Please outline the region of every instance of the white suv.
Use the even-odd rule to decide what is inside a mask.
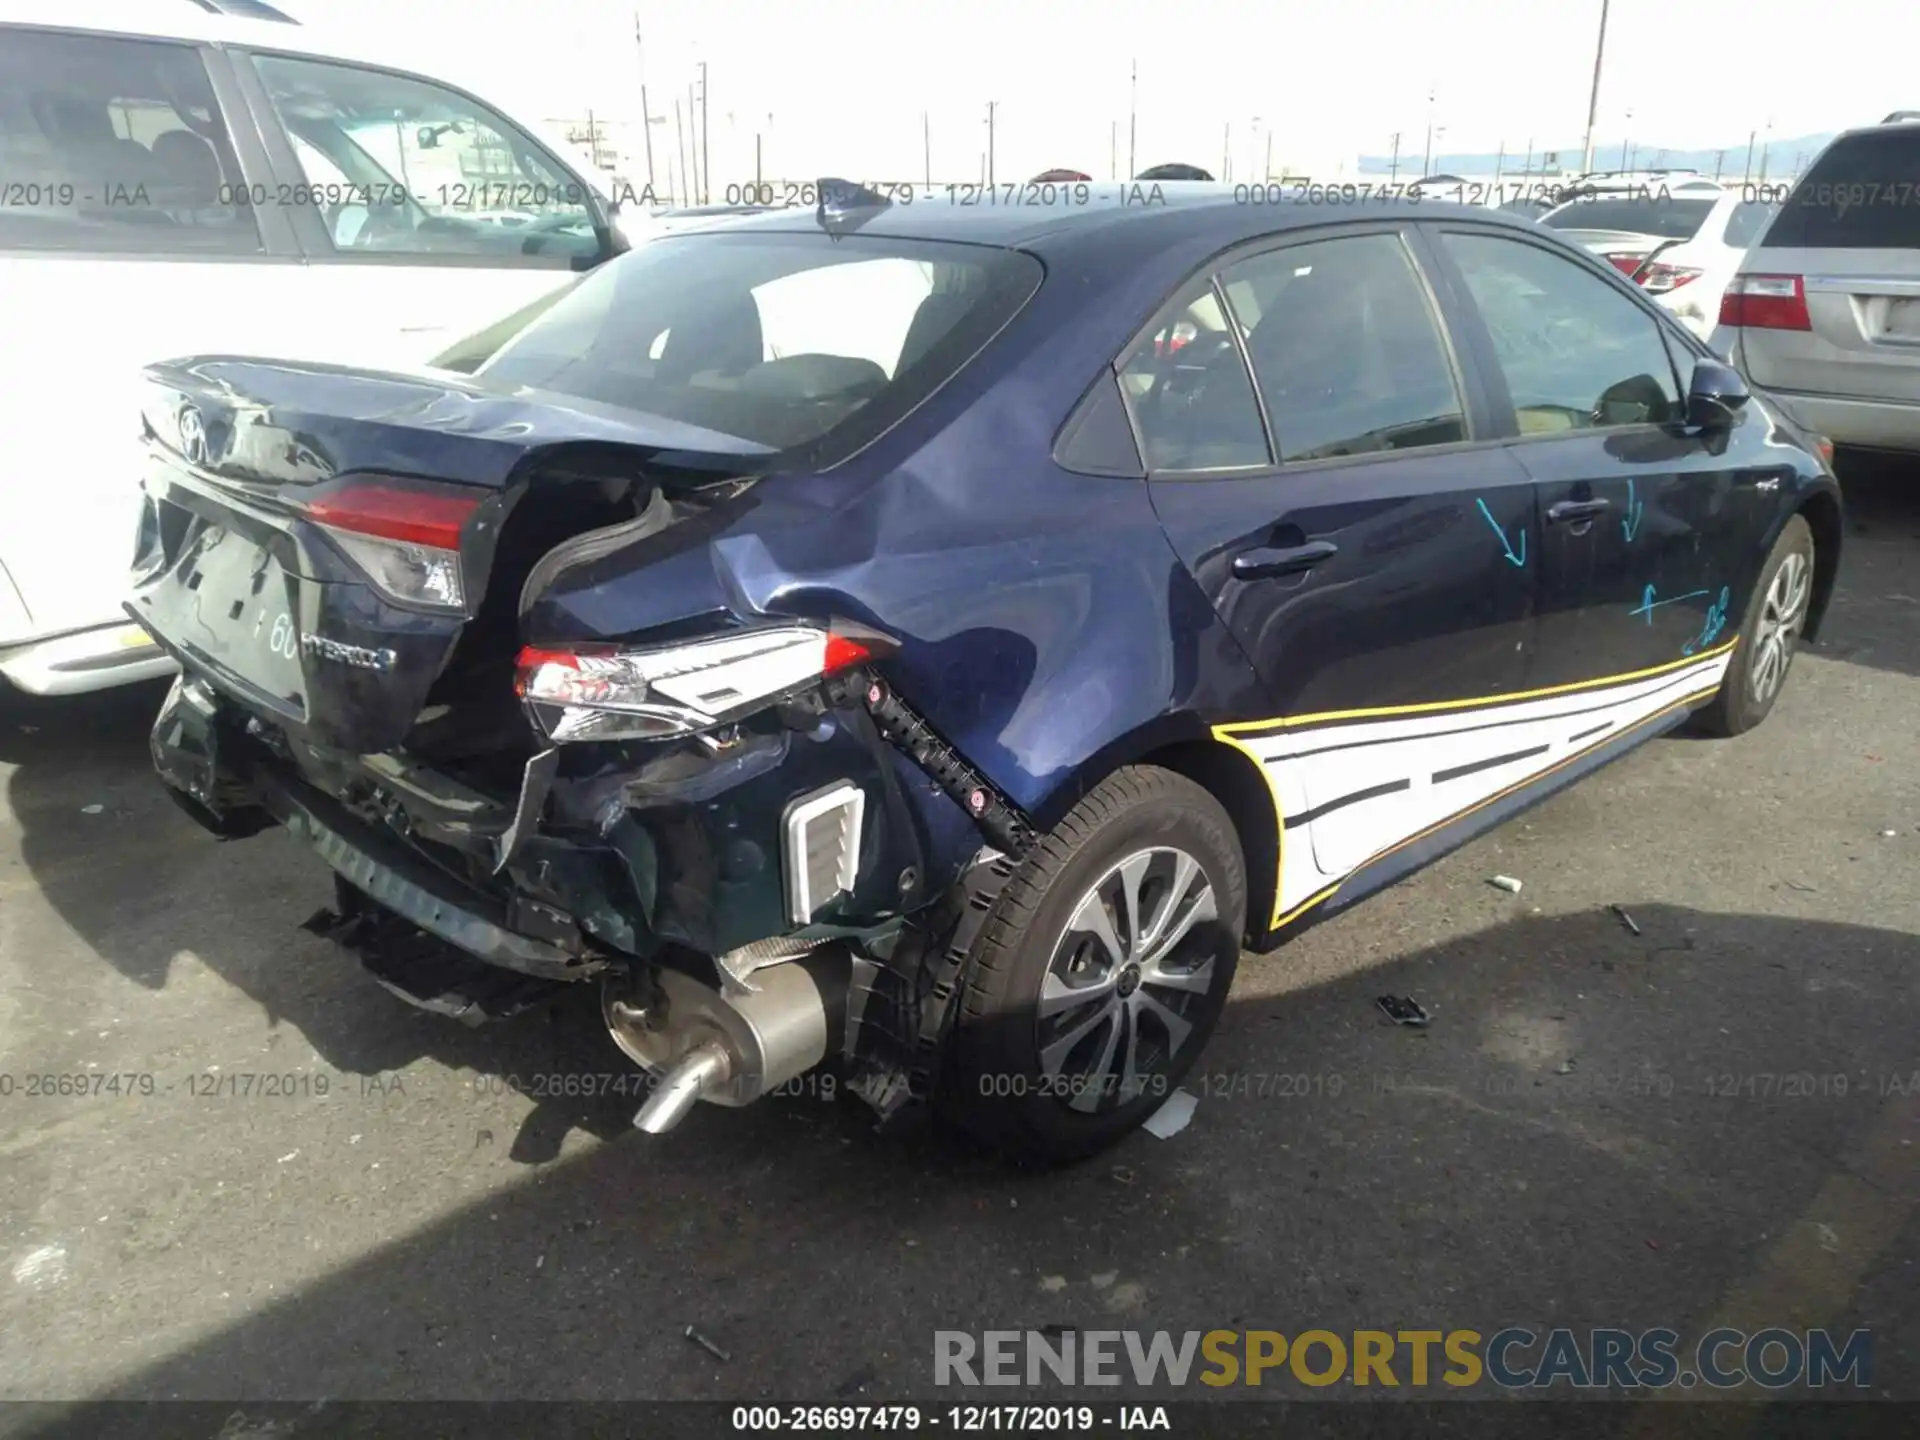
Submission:
[[[1539,223],[1595,253],[1626,273],[1700,338],[1708,339],[1716,323],[1722,294],[1747,252],[1778,208],[1786,187],[1723,184],[1699,177],[1674,175],[1657,179],[1603,180],[1579,187],[1582,192],[1542,217]]]
[[[609,200],[532,130],[428,72],[409,71],[290,21],[217,15],[222,0],[11,0],[0,24],[0,303],[8,338],[0,361],[0,677],[41,695],[75,693],[165,673],[172,666],[121,611],[138,512],[137,393],[145,363],[192,353],[246,352],[390,366],[423,364],[450,342],[539,297],[623,248]],[[299,450],[299,417],[259,416],[261,441]]]

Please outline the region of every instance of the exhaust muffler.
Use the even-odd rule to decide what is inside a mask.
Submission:
[[[820,1064],[839,1048],[844,1030],[850,956],[843,946],[824,946],[753,971],[750,987],[731,987],[727,995],[678,970],[659,967],[644,975],[609,976],[603,986],[603,1012],[610,1034],[624,1052],[657,1078],[656,1088],[634,1118],[636,1128],[659,1135],[676,1126],[700,1099],[731,1108],[746,1105]]]

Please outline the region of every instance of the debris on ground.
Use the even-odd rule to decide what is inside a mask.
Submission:
[[[730,1354],[698,1331],[693,1325],[689,1324],[684,1331],[684,1337],[722,1362],[728,1362],[731,1358]]]
[[[1897,838],[1900,832],[1894,829],[1884,829],[1881,833],[1884,838]]]
[[[1158,1139],[1166,1140],[1177,1134],[1189,1124],[1197,1107],[1197,1097],[1183,1088],[1175,1090],[1165,1103],[1144,1122],[1144,1128]]]
[[[1616,904],[1609,906],[1612,912],[1629,932],[1635,936],[1640,936],[1642,932],[1632,916],[1621,905]]]
[[[1136,1172],[1127,1166],[1115,1166],[1112,1170],[1112,1176],[1118,1183],[1129,1186],[1135,1183],[1137,1176]]]
[[[1523,882],[1513,877],[1502,875],[1494,875],[1488,883],[1511,894],[1519,894],[1523,887]]]
[[[1118,1271],[1109,1271],[1093,1274],[1090,1278],[1090,1282],[1095,1290],[1105,1290],[1113,1286],[1118,1278]]]
[[[1576,1072],[1576,1061],[1570,1057],[1561,1063],[1557,1069],[1556,1073],[1565,1076]]]
[[[89,815],[95,815],[103,813],[105,806],[100,803],[93,803],[81,807],[81,813]]]
[[[1055,1275],[1041,1276],[1040,1287],[1044,1292],[1056,1293],[1065,1289],[1067,1282],[1064,1276]]]
[[[1425,1027],[1429,1022],[1430,1017],[1427,1011],[1411,998],[1387,995],[1379,997],[1376,1001],[1378,1007],[1392,1023],[1412,1027]]]

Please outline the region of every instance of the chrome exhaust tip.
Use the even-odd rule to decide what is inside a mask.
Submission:
[[[724,993],[683,972],[662,967],[648,973],[609,975],[603,983],[603,1013],[611,1039],[657,1081],[655,1089],[633,1119],[636,1129],[658,1136],[675,1127],[700,1100],[729,1107],[743,1106],[807,1072],[838,1050],[844,1028],[851,957],[843,947],[828,945],[777,961],[761,956],[749,982],[721,965],[730,993]]]
[[[708,1089],[725,1083],[731,1070],[731,1054],[720,1041],[712,1040],[698,1045],[661,1074],[656,1088],[634,1117],[633,1125],[642,1132],[655,1135],[664,1134],[679,1124]]]

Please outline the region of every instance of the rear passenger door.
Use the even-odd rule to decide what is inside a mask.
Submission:
[[[0,25],[0,307],[8,342],[0,347],[0,560],[18,586],[35,635],[47,635],[120,621],[138,514],[141,367],[152,361],[203,351],[283,350],[291,347],[282,308],[299,256],[283,220],[244,204],[247,181],[261,176],[244,130],[228,123],[236,108],[224,56],[186,43]]]
[[[1487,421],[1472,373],[1451,348],[1406,232],[1393,225],[1354,227],[1237,256],[1178,295],[1120,363],[1156,509],[1173,544],[1267,685],[1272,711],[1220,734],[1263,765],[1285,825],[1276,924],[1306,909],[1369,860],[1462,807],[1446,779],[1458,742],[1431,736],[1436,723],[1520,686],[1533,620],[1535,552],[1533,492],[1526,472],[1500,445],[1481,443]],[[1505,772],[1466,760],[1487,784]]]
[[[1615,682],[1723,652],[1731,645],[1774,497],[1766,483],[1790,472],[1766,455],[1763,418],[1748,415],[1730,437],[1697,435],[1684,424],[1684,384],[1676,359],[1690,371],[1694,355],[1651,306],[1576,258],[1520,233],[1448,225],[1437,227],[1438,251],[1455,270],[1464,304],[1460,328],[1478,350],[1511,451],[1534,479],[1541,518],[1538,641],[1525,681],[1529,689]],[[1674,678],[1674,700],[1717,681],[1717,668]]]

